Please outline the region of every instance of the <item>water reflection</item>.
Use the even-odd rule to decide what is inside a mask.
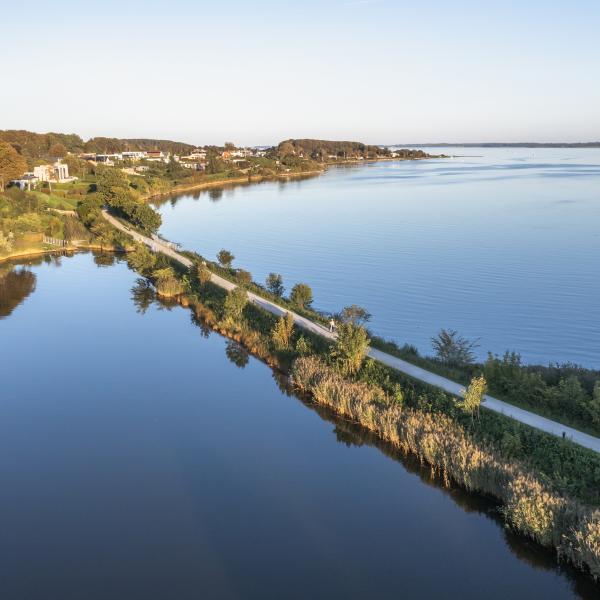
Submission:
[[[35,289],[36,281],[36,274],[25,268],[16,268],[11,265],[0,266],[0,319],[5,318],[11,314]]]
[[[245,348],[235,341],[229,340],[226,344],[226,348],[225,353],[230,362],[231,362],[241,369],[245,368],[249,361],[249,353]]]
[[[174,208],[180,200],[184,198],[192,198],[195,200],[206,197],[213,203],[217,203],[222,200],[225,194],[231,196],[236,188],[253,187],[275,183],[280,192],[294,184],[298,186],[304,181],[318,177],[321,173],[313,174],[295,175],[292,177],[282,177],[275,180],[271,179],[266,179],[262,181],[240,181],[229,183],[224,183],[218,186],[197,190],[191,190],[183,194],[169,195],[154,198],[152,201],[153,206],[158,207],[167,204]]]
[[[155,292],[151,284],[148,280],[142,278],[138,278],[135,284],[131,289],[131,297],[136,309],[139,314],[145,314],[156,298]]]
[[[95,264],[100,267],[110,267],[115,264],[116,256],[113,252],[105,252],[102,251],[93,253],[94,259]]]

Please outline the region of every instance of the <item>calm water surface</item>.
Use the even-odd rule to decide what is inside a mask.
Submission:
[[[493,506],[457,490],[444,489],[410,461],[400,462],[372,441],[283,392],[270,369],[215,334],[205,338],[187,310],[157,305],[123,263],[86,254],[14,269],[12,277],[0,276],[0,516],[0,597],[9,599],[300,598],[593,598],[599,589],[559,567],[551,556],[505,532],[496,519]]]
[[[300,280],[313,286],[316,308],[333,312],[353,302],[365,306],[373,313],[372,330],[385,337],[413,344],[426,353],[431,353],[430,338],[442,328],[453,328],[472,339],[480,338],[479,354],[518,350],[527,362],[571,361],[599,369],[600,363],[600,149],[431,149],[432,153],[479,155],[448,159],[395,163],[382,163],[334,169],[319,178],[287,183],[270,183],[185,195],[162,204],[163,235],[212,258],[224,246],[237,256],[237,265],[251,271],[259,282],[271,271],[282,273],[289,288]]]

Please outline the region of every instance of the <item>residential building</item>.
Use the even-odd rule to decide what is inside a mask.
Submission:
[[[168,163],[169,161],[170,155],[169,151],[165,153],[159,150],[152,151],[146,151],[146,160],[154,162],[163,162]]]
[[[146,156],[146,152],[140,151],[126,151],[122,152],[122,158],[123,160],[134,161],[138,161],[145,158]]]
[[[21,190],[31,190],[32,186],[34,186],[38,181],[38,179],[33,173],[29,172],[24,174],[21,178],[16,179],[9,181],[10,185],[17,187]]]
[[[41,165],[34,168],[33,175],[35,177],[40,181],[44,182],[51,181],[62,183],[72,181],[76,178],[69,177],[68,166],[60,162],[60,160],[51,165]]]

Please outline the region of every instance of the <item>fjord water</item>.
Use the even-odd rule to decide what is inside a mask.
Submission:
[[[40,260],[14,269],[12,278],[0,277],[0,337],[2,385],[0,399],[0,595],[6,599],[203,598],[548,598],[592,597],[599,592],[589,582],[557,566],[553,557],[502,529],[491,504],[456,490],[444,488],[410,460],[400,461],[347,425],[285,393],[269,368],[215,334],[206,337],[184,308],[158,305],[123,262],[84,253],[70,258]]]
[[[160,204],[164,236],[213,259],[222,247],[235,253],[237,265],[251,271],[259,282],[271,271],[282,273],[289,289],[298,280],[313,286],[316,308],[333,312],[353,303],[365,306],[373,315],[371,329],[381,336],[417,346],[422,352],[431,353],[430,338],[442,328],[454,328],[470,339],[479,339],[479,356],[516,349],[530,363],[573,361],[588,367],[600,366],[600,149],[431,148],[427,152],[463,155],[452,158],[333,168],[318,178],[282,183],[270,183],[187,194]]]

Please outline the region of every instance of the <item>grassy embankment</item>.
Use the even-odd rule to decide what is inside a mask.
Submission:
[[[231,295],[206,280],[201,258],[195,257],[196,267],[190,272],[162,256],[157,257],[140,247],[127,257],[132,267],[155,283],[159,295],[176,298],[183,305],[191,308],[199,325],[212,329],[238,342],[259,358],[285,373],[291,373],[296,388],[311,395],[315,402],[327,407],[396,447],[398,452],[412,452],[447,481],[452,481],[471,491],[494,498],[503,504],[502,513],[507,526],[545,546],[556,549],[557,555],[600,578],[600,457],[592,452],[489,411],[483,411],[477,420],[465,414],[455,398],[439,390],[418,382],[369,359],[364,360],[356,375],[341,374],[327,341],[294,328],[284,348],[275,332],[280,322],[276,317],[248,303],[239,304]]]

